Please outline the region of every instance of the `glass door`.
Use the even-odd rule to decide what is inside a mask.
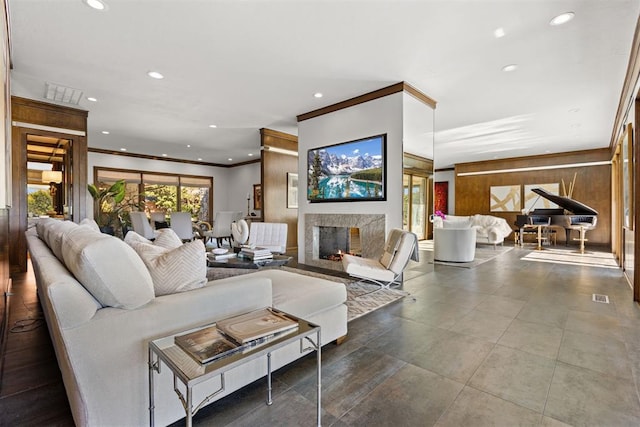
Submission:
[[[426,239],[427,233],[426,227],[427,223],[428,210],[427,202],[429,198],[427,181],[426,177],[419,176],[408,174],[403,174],[403,229],[415,233],[419,240]]]

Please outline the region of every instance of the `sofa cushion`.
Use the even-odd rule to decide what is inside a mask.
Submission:
[[[148,269],[153,282],[155,295],[158,296],[182,292],[202,287],[207,281],[206,254],[203,242],[199,240],[179,245],[179,247],[172,249],[167,249],[151,243],[137,242],[132,242],[131,246],[141,258]]]
[[[153,283],[150,275],[145,265],[132,248],[121,240],[109,235],[95,232],[84,227],[77,227],[64,232],[62,251],[65,265],[102,306],[106,306],[127,309],[134,309],[146,304],[154,298]]]
[[[67,231],[78,227],[78,225],[71,221],[64,221],[54,220],[48,227],[48,232],[46,233],[47,239],[47,243],[49,247],[56,257],[61,261],[63,261],[62,249],[63,241],[63,236]]]
[[[85,226],[86,226],[97,232],[101,232],[99,227],[96,221],[90,218],[84,218],[84,219],[80,221],[80,225]]]
[[[301,318],[307,318],[329,309],[345,303],[347,298],[346,288],[344,284],[316,277],[299,274],[278,269],[264,269],[246,276],[270,278],[272,283],[272,298],[274,307],[285,312]]]

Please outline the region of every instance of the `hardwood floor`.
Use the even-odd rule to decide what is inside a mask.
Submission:
[[[0,426],[73,426],[74,424],[53,348],[37,297],[33,273],[30,268],[28,272],[14,277],[10,298],[8,330],[0,383]]]

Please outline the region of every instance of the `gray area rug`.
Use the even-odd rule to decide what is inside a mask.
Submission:
[[[492,245],[481,245],[476,247],[476,251],[474,260],[470,262],[455,262],[435,261],[435,264],[451,266],[463,268],[472,268],[476,267],[501,255],[514,249],[514,246],[498,246],[494,248]]]
[[[406,291],[391,289],[377,290],[381,288],[377,285],[362,282],[354,279],[335,276],[309,271],[283,266],[285,267],[274,267],[299,274],[321,278],[327,280],[343,283],[346,285],[347,295],[348,320],[349,322],[409,295]],[[208,280],[220,279],[233,276],[255,272],[259,270],[224,268],[207,268],[207,275]]]

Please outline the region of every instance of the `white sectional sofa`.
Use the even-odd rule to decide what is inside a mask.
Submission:
[[[475,214],[477,215],[465,216],[446,215],[444,221],[441,217],[434,216],[433,221],[435,229],[439,227],[460,229],[461,228],[474,228],[476,231],[476,242],[481,243],[487,243],[493,245],[502,244],[505,238],[509,236],[513,231],[512,229],[504,218],[487,215]]]
[[[67,221],[45,220],[27,232],[28,245],[36,279],[39,298],[43,308],[75,422],[79,426],[141,426],[149,424],[148,355],[148,341],[262,307],[272,306],[320,325],[323,345],[347,335],[346,291],[343,284],[281,270],[269,270],[208,282],[191,281],[191,290],[156,296],[155,284],[145,264],[135,250],[122,240],[99,233],[90,225],[78,225]],[[155,420],[157,425],[165,425],[184,417],[184,411],[173,389],[173,379],[166,366],[155,379]],[[232,370],[225,377],[225,391],[214,398],[218,399],[265,375],[267,363],[263,360],[256,360]],[[295,343],[273,353],[272,366],[276,369],[302,356],[299,345]],[[220,388],[219,377],[199,386],[203,394]]]

